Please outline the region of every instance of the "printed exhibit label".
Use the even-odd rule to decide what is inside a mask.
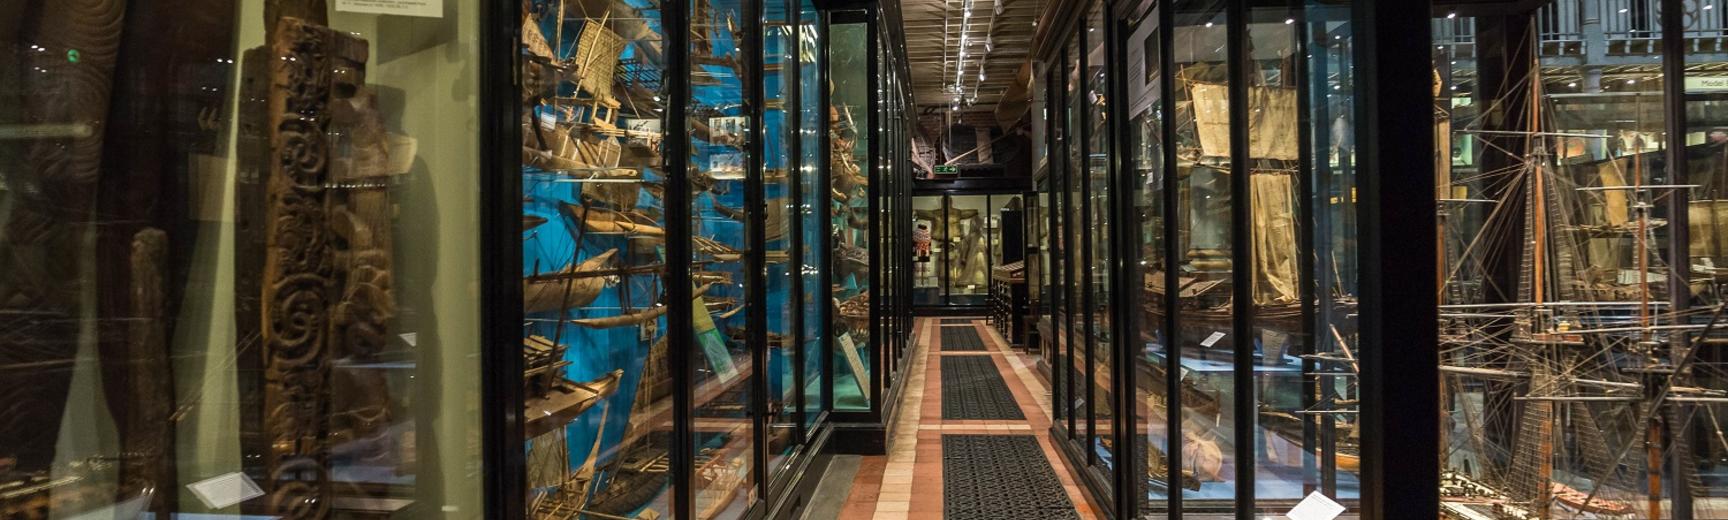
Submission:
[[[443,17],[443,6],[444,0],[336,0],[336,9],[339,11],[374,14],[439,18]]]

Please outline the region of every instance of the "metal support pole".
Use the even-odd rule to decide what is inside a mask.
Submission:
[[[1232,309],[1231,334],[1233,348],[1232,395],[1232,437],[1234,476],[1235,517],[1239,520],[1254,520],[1257,437],[1254,353],[1255,348],[1252,255],[1251,171],[1249,117],[1249,87],[1254,78],[1247,31],[1248,11],[1245,0],[1230,0],[1227,9],[1226,33],[1228,84],[1230,195],[1230,241]]]

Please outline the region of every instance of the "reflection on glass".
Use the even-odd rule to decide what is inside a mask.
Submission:
[[[1172,217],[1179,223],[1176,266],[1178,273],[1176,314],[1179,330],[1174,332],[1180,360],[1182,440],[1182,485],[1186,503],[1199,507],[1231,507],[1234,490],[1234,418],[1243,416],[1232,409],[1233,351],[1252,347],[1231,336],[1231,232],[1230,147],[1224,2],[1217,0],[1176,1],[1173,74],[1177,77],[1177,132],[1171,142],[1177,149],[1178,204]]]
[[[693,447],[695,454],[694,511],[697,518],[731,518],[740,516],[755,497],[752,439],[749,378],[757,374],[746,341],[750,313],[766,311],[741,305],[748,292],[744,255],[748,248],[745,222],[760,216],[750,214],[745,168],[752,108],[743,88],[742,65],[753,58],[739,55],[745,34],[737,30],[746,16],[737,0],[699,0],[689,5],[691,88],[688,119],[691,173],[690,191],[691,237],[694,324],[668,324],[694,328],[695,344],[676,347],[691,349],[695,373]],[[765,214],[765,228],[785,218],[783,209],[778,219]]]
[[[1103,9],[1102,4],[1095,4],[1085,19],[1083,36],[1086,50],[1084,107],[1084,166],[1086,189],[1086,230],[1090,244],[1085,254],[1089,276],[1086,284],[1091,293],[1087,334],[1089,341],[1087,356],[1092,381],[1088,399],[1093,403],[1094,425],[1090,444],[1098,461],[1111,468],[1114,464],[1112,393],[1112,337],[1110,333],[1110,277],[1112,254],[1110,232],[1112,226],[1109,163],[1113,135],[1106,115],[1111,101],[1106,95],[1107,85]]]
[[[829,70],[832,85],[830,118],[830,188],[834,213],[830,215],[833,245],[833,278],[835,303],[833,389],[835,411],[869,410],[871,397],[870,378],[871,286],[869,247],[870,203],[866,175],[871,166],[869,153],[869,126],[868,29],[862,22],[831,25],[829,55],[834,64]]]
[[[810,0],[800,0],[796,49],[799,65],[799,136],[801,159],[798,173],[802,198],[796,212],[802,224],[801,284],[799,290],[803,292],[803,329],[799,342],[803,352],[805,429],[812,427],[823,407],[822,396],[821,338],[828,325],[820,320],[823,309],[830,305],[819,298],[819,289],[830,271],[821,261],[826,257],[821,246],[827,219],[818,213],[821,198],[829,197],[827,187],[821,185],[818,171],[826,154],[821,148],[826,116],[822,109],[821,61],[820,49],[824,43],[820,29],[820,14]]]
[[[1282,512],[1314,489],[1337,501],[1358,495],[1354,387],[1354,329],[1347,320],[1354,302],[1347,292],[1353,285],[1353,272],[1335,261],[1356,254],[1343,240],[1351,231],[1347,216],[1353,214],[1349,148],[1322,145],[1335,138],[1332,128],[1349,128],[1349,96],[1331,95],[1349,88],[1349,28],[1316,20],[1299,26],[1292,22],[1300,15],[1290,8],[1251,9],[1246,33],[1248,84],[1251,241],[1252,317],[1255,456],[1255,508],[1266,513]],[[1307,87],[1319,99],[1302,99],[1293,65],[1300,31],[1317,32],[1307,63],[1326,72],[1310,74]],[[1317,118],[1306,134],[1313,137],[1311,172],[1303,172],[1301,147],[1298,109],[1305,102]],[[1320,287],[1322,302],[1314,312],[1317,323],[1305,323],[1303,305],[1309,285]],[[1303,191],[1316,190],[1305,201]],[[1312,246],[1302,241],[1312,235]]]
[[[787,463],[796,431],[796,418],[791,409],[798,388],[793,369],[794,352],[792,292],[797,290],[799,280],[795,276],[795,263],[791,257],[793,219],[797,218],[792,197],[791,108],[797,108],[790,96],[790,85],[797,81],[793,64],[792,26],[785,0],[759,2],[763,15],[762,55],[764,76],[760,86],[763,90],[762,196],[766,206],[764,227],[766,279],[766,302],[769,388],[767,408],[769,429],[768,444],[770,479]]]
[[[1123,491],[1142,494],[1141,518],[1154,518],[1166,515],[1163,499],[1172,487],[1184,484],[1169,477],[1167,458],[1170,446],[1167,424],[1169,410],[1167,369],[1169,333],[1165,326],[1168,264],[1165,256],[1166,232],[1165,183],[1162,95],[1163,68],[1158,25],[1159,7],[1129,25],[1127,72],[1130,144],[1128,166],[1135,192],[1121,195],[1133,197],[1137,221],[1118,224],[1133,227],[1135,251],[1122,254],[1137,254],[1140,261],[1131,264],[1127,275],[1142,288],[1137,304],[1125,314],[1135,321],[1139,337],[1124,340],[1134,363],[1134,425],[1136,429],[1136,454],[1145,458],[1128,468],[1142,475],[1139,491]]]

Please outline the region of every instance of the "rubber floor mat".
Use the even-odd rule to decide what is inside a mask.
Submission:
[[[1019,520],[1079,519],[1078,514],[1049,462],[1034,437],[1029,435],[942,435],[943,452],[944,518],[950,520]]]
[[[946,420],[1023,420],[1024,416],[1008,387],[998,371],[992,356],[941,356],[942,418]]]
[[[942,325],[969,325],[973,323],[976,318],[944,318],[940,321]]]
[[[967,351],[982,352],[986,351],[985,343],[974,327],[943,327],[941,331],[941,350],[948,352],[963,352]]]

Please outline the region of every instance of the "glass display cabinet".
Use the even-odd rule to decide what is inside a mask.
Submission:
[[[871,26],[861,12],[847,12],[850,16],[831,23],[829,47],[832,121],[829,130],[830,155],[829,184],[832,197],[831,225],[834,261],[830,280],[833,298],[837,303],[831,343],[835,352],[833,399],[835,410],[870,410],[873,392],[871,355],[868,349],[874,328],[871,294],[875,280],[873,266],[879,265],[871,240],[874,199],[871,194],[869,181],[877,166],[872,151],[878,140],[867,130],[875,113],[871,111],[871,57],[874,53]]]
[[[831,290],[837,314],[832,331],[833,409],[843,419],[879,423],[895,401],[890,394],[902,356],[910,343],[910,298],[913,293],[912,264],[889,252],[909,249],[912,234],[905,232],[910,154],[910,86],[906,81],[904,49],[894,43],[899,26],[898,5],[878,4],[867,10],[839,10],[831,13],[828,51],[831,118],[829,130],[832,249],[834,256]]]
[[[602,7],[534,1],[522,21],[525,89],[522,129],[524,371],[526,382],[527,514],[535,519],[585,515],[610,518],[745,518],[764,513],[788,496],[792,479],[812,460],[828,430],[822,418],[828,410],[869,409],[885,383],[873,377],[879,351],[892,349],[874,317],[886,281],[876,268],[876,211],[887,194],[878,190],[873,119],[897,116],[898,105],[877,105],[862,65],[875,54],[853,53],[876,31],[871,23],[834,23],[807,1],[757,2],[699,1],[668,12],[659,3],[616,0]]]
[[[910,234],[912,242],[910,260],[913,267],[913,304],[925,313],[981,313],[988,302],[991,272],[1002,265],[1002,211],[1020,211],[1009,203],[1023,198],[1025,193],[1014,191],[1009,193],[916,194],[911,197]],[[1024,229],[1018,227],[1012,233],[1025,233]]]
[[[1436,262],[1433,226],[1378,210],[1382,204],[1429,205],[1426,158],[1379,152],[1432,147],[1433,132],[1422,126],[1386,129],[1384,114],[1426,121],[1432,110],[1421,97],[1382,90],[1429,84],[1427,70],[1361,49],[1420,48],[1373,31],[1422,30],[1423,26],[1361,2],[1262,2],[1247,0],[1154,0],[1124,3],[1086,2],[1052,9],[1042,20],[1038,58],[1045,117],[1034,118],[1048,154],[1039,185],[1041,267],[1045,269],[1038,328],[1056,406],[1052,435],[1087,487],[1120,518],[1263,517],[1285,515],[1306,499],[1366,518],[1435,517],[1439,481],[1365,477],[1394,464],[1433,468],[1440,455],[1408,447],[1432,444],[1439,425],[1435,336],[1410,323],[1435,322],[1434,287],[1390,277],[1394,271],[1426,280]],[[1355,71],[1370,57],[1381,82],[1361,83]],[[1376,132],[1355,134],[1357,125],[1372,125]],[[1435,417],[1404,416],[1432,409]]]

